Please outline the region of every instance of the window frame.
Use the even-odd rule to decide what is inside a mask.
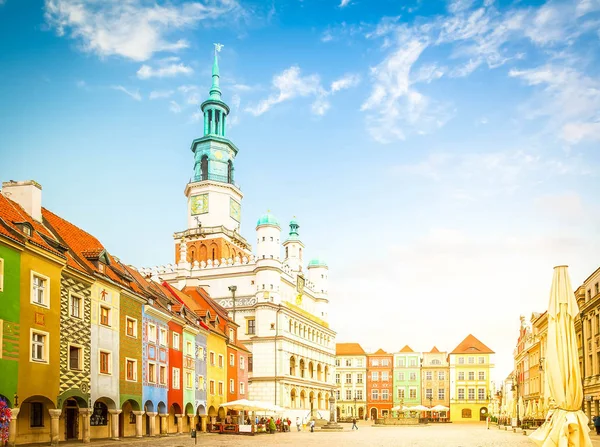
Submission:
[[[177,368],[173,367],[172,370],[172,388],[177,390],[181,389],[181,372],[180,368]]]
[[[218,367],[220,368],[224,368],[224,356],[221,354],[219,354],[218,357]]]
[[[41,402],[30,402],[30,416],[30,428],[43,428],[44,426],[44,404]],[[36,405],[36,408],[39,408],[39,418],[40,422],[41,423],[33,425],[34,417],[34,405]]]
[[[240,390],[239,394],[241,395],[245,395],[245,383],[242,381],[240,381],[239,384],[240,385],[239,390]]]
[[[148,377],[147,382],[149,383],[156,384],[158,381],[158,372],[157,363],[155,362],[148,362]],[[154,373],[153,376],[150,372],[151,368],[149,367],[154,366]]]
[[[29,342],[30,349],[29,354],[30,362],[40,364],[49,364],[49,354],[50,334],[49,332],[38,330],[39,329],[30,328],[30,344]],[[43,345],[43,358],[41,359],[34,358],[33,353],[34,353],[33,344],[33,338],[34,334],[44,336]]]
[[[99,305],[99,324],[105,327],[112,327],[111,322],[111,307],[106,305],[100,304]],[[108,311],[107,312],[107,323],[103,323],[103,315],[102,311],[104,310]]]
[[[159,363],[158,368],[158,381],[159,385],[169,386],[168,385],[168,379],[167,366],[165,365],[160,365]]]
[[[244,356],[240,356],[239,361],[239,368],[242,370],[246,369],[245,368],[245,358]]]
[[[137,326],[138,320],[127,315],[126,314],[125,325],[125,335],[131,338],[137,339],[138,337],[137,330]],[[130,321],[133,322],[133,333],[131,336],[128,332],[128,328],[129,330],[128,324]]]
[[[174,331],[173,330],[172,337],[172,345],[173,349],[178,350],[182,350],[180,349],[181,343],[181,339],[180,334]],[[176,341],[177,338],[177,343]]]
[[[67,351],[68,359],[68,370],[73,371],[82,371],[83,369],[83,351],[84,347],[81,345],[74,343],[68,343],[68,353]],[[76,368],[72,368],[71,365],[71,348],[73,347],[79,350],[78,367]]]
[[[256,323],[255,318],[247,318],[246,321],[246,335],[256,335]],[[250,330],[251,328],[252,330],[252,331]]]
[[[153,323],[149,322],[147,327],[147,331],[148,341],[157,344],[158,338],[157,325]],[[153,335],[153,336],[150,335],[154,334]]]
[[[168,347],[168,330],[162,327],[158,327],[158,345]]]
[[[137,368],[137,359],[130,358],[126,357],[125,360],[125,380],[129,382],[136,382],[138,381]],[[128,378],[128,366],[129,362],[133,363],[133,377],[132,379]]]
[[[50,309],[50,292],[51,288],[50,279],[48,276],[41,274],[31,269],[30,274],[30,303],[37,306]],[[43,303],[37,302],[34,298],[34,278],[36,276],[44,280],[43,297]]]
[[[74,318],[76,318],[80,320],[83,320],[83,314],[84,312],[83,307],[84,299],[83,295],[69,291],[69,307],[68,311],[69,317]],[[73,303],[74,299],[78,299],[79,301],[78,310],[78,314],[77,316],[73,314]]]
[[[112,375],[112,352],[108,350],[104,349],[99,349],[98,356],[98,372],[99,374],[108,376]],[[107,372],[102,372],[102,354],[107,354]]]
[[[191,372],[188,371],[184,374],[186,375],[185,386],[187,390],[193,390],[193,376]]]
[[[232,353],[230,353],[229,366],[234,367],[235,365],[235,355]]]
[[[234,394],[235,392],[235,382],[233,378],[231,378],[230,381],[229,386],[230,384],[229,390],[230,394]]]
[[[218,384],[218,389],[219,393],[218,394],[219,396],[223,396],[224,394],[224,383],[223,381],[219,381]]]

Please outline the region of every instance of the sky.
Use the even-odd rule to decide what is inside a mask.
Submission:
[[[293,215],[298,219],[307,257],[323,257],[330,267],[330,319],[339,341],[360,342],[365,349],[397,351],[407,344],[416,351],[451,350],[470,332],[496,352],[496,380],[509,374],[521,316],[546,310],[554,265],[568,264],[575,288],[598,267],[600,215],[598,205],[600,150],[600,0],[549,1],[457,0],[298,0],[280,1],[0,0],[0,180],[35,180],[43,186],[43,205],[98,237],[113,255],[132,265],[145,268],[174,262],[173,233],[186,228],[185,186],[193,172],[192,140],[203,134],[198,105],[208,96],[214,42],[225,45],[219,55],[223,99],[231,106],[228,135],[239,149],[234,168],[243,193],[241,234],[252,241],[256,219],[268,209],[280,219],[284,234]]]

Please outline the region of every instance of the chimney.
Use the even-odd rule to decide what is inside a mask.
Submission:
[[[20,205],[33,219],[39,222],[42,222],[42,213],[41,209],[42,203],[42,186],[33,180],[25,181],[12,181],[2,183],[2,194]]]

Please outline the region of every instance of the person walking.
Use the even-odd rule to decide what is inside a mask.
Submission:
[[[358,429],[357,423],[356,425],[357,419],[355,418],[353,418],[352,423],[353,421],[352,430],[356,428],[357,431]]]
[[[313,420],[311,420],[310,423],[310,431],[313,432],[314,432],[315,421]]]
[[[300,432],[301,430],[301,422],[299,417],[297,417],[296,420],[297,431]]]
[[[594,420],[594,424],[596,431],[597,434],[600,435],[600,416],[596,416]]]

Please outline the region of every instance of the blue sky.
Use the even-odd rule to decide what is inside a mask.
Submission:
[[[327,1],[246,2],[242,0],[187,2],[48,0],[0,0],[0,179],[35,179],[44,186],[44,205],[99,237],[112,253],[137,267],[173,263],[172,233],[185,228],[184,186],[192,174],[193,160],[189,145],[202,131],[197,105],[208,95],[213,42],[225,44],[220,56],[223,96],[232,108],[228,134],[240,149],[235,172],[244,194],[242,233],[251,241],[257,217],[269,208],[284,224],[296,214],[309,256],[323,256],[330,264],[331,318],[341,341],[353,341],[358,325],[365,348],[397,350],[408,343],[416,350],[451,349],[470,331],[498,352],[498,377],[509,373],[520,315],[546,309],[553,265],[569,263],[575,287],[598,267],[600,217],[597,206],[600,129],[600,0],[553,1]]]

